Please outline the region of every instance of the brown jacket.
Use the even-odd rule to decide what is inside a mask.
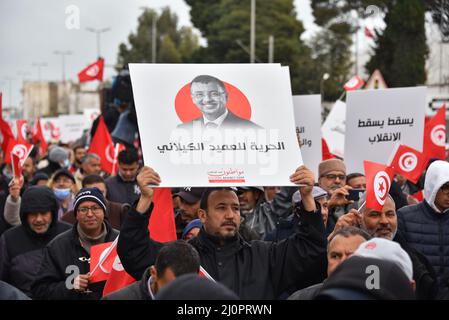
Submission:
[[[112,227],[117,230],[120,230],[122,222],[124,221],[126,215],[132,206],[126,203],[122,204],[117,202],[107,201],[106,204],[107,212],[105,217],[109,222]],[[73,210],[70,210],[62,216],[60,220],[71,224],[75,224],[76,220]]]

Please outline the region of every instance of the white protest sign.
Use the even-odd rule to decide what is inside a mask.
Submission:
[[[345,134],[346,108],[346,104],[338,99],[334,105],[327,117],[321,128],[322,135],[326,142],[329,148],[329,152],[342,158],[344,154]]]
[[[232,64],[130,64],[130,71],[145,164],[152,167],[160,174],[163,187],[202,186],[287,186],[292,185],[288,177],[303,163],[296,138],[289,74],[289,70],[278,65]]]
[[[321,130],[320,131],[321,121],[321,99],[320,95],[302,95],[300,96],[293,96],[294,112],[295,115],[296,131],[304,163],[308,168],[314,172],[317,177],[318,174],[318,166],[322,159]]]
[[[86,129],[91,127],[93,123],[96,119],[101,113],[101,112],[99,109],[95,108],[87,108],[83,110],[83,113],[85,117],[87,126]]]
[[[86,127],[86,120],[84,115],[61,115],[58,122],[60,129],[61,133],[60,140],[63,143],[68,143],[73,142],[82,137],[83,132]]]
[[[60,136],[61,136],[61,132],[59,124],[59,118],[55,117],[45,117],[40,119],[41,129],[45,139],[47,143],[52,142],[59,142]]]
[[[426,105],[426,87],[420,87],[408,88],[383,89],[348,92],[347,101],[345,150],[345,161],[348,173],[357,172],[363,172],[363,160],[386,164],[393,148],[399,142],[422,152],[425,109]]]

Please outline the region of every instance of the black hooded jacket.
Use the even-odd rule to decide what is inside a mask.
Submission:
[[[35,278],[43,257],[43,251],[45,246],[54,238],[59,234],[69,229],[70,225],[57,221],[57,201],[53,193],[49,188],[40,186],[34,186],[27,189],[22,198],[20,211],[21,225],[6,231],[0,238],[0,280],[7,282],[16,287],[31,297],[31,285]],[[27,221],[27,217],[29,213],[50,211],[52,214],[52,221],[48,230],[42,234],[38,234],[32,230]]]
[[[202,267],[216,280],[235,292],[242,299],[275,299],[285,290],[292,285],[302,288],[323,280],[325,275],[326,259],[326,239],[324,235],[324,226],[320,212],[307,212],[300,208],[300,225],[297,232],[289,238],[278,243],[259,241],[246,242],[239,235],[227,240],[225,246],[219,246],[217,238],[207,233],[203,228],[197,236],[189,240],[190,244],[197,249],[200,256]],[[140,279],[144,270],[153,264],[159,251],[164,244],[151,240],[147,226],[153,208],[153,204],[146,214],[139,214],[134,208],[130,211],[122,226],[120,237],[118,241],[117,250],[123,266],[128,273],[136,279]]]

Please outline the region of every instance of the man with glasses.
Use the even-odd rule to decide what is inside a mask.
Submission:
[[[91,246],[114,241],[119,232],[112,228],[104,218],[107,210],[106,201],[100,190],[96,188],[84,188],[77,193],[74,203],[74,210],[77,222],[72,228],[59,236],[49,243],[44,252],[44,258],[32,289],[34,298],[40,299],[89,300],[100,299],[106,281],[90,284],[90,252]]]
[[[319,174],[318,185],[327,192],[329,196],[328,207],[329,213],[327,229],[327,233],[330,233],[333,229],[338,218],[346,213],[351,209],[350,205],[354,202],[347,199],[351,187],[346,184],[346,167],[343,161],[338,159],[329,159],[320,163],[318,168]]]
[[[228,110],[227,106],[228,98],[228,93],[223,82],[217,78],[209,75],[201,75],[194,78],[190,85],[190,90],[192,101],[202,113],[202,117],[196,119],[192,121],[179,125],[178,128],[192,130],[194,127],[210,129],[232,129],[236,128],[249,129],[261,129],[261,127],[249,120],[242,119]]]
[[[439,282],[440,289],[446,289],[449,285],[449,164],[445,161],[435,161],[429,167],[425,176],[424,189],[424,199],[421,203],[404,207],[398,210],[398,227],[400,232],[405,236],[407,243],[419,251],[425,256],[436,271]]]

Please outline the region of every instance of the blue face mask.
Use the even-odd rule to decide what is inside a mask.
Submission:
[[[55,195],[58,200],[65,200],[69,197],[71,193],[71,189],[70,188],[64,189],[60,189],[56,188],[53,190]]]

